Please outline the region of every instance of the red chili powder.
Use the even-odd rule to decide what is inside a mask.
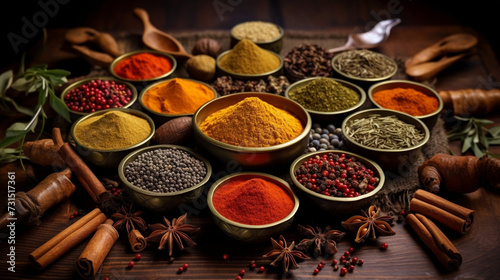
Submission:
[[[154,78],[158,77],[166,73],[172,69],[172,65],[171,61],[167,58],[163,56],[149,53],[138,53],[140,54],[135,54],[123,59],[116,64],[113,70],[119,76],[128,79],[138,80],[142,80]]]
[[[233,221],[245,224],[256,225],[260,225],[272,223],[280,220],[286,217],[294,208],[294,198],[281,187],[269,181],[259,178],[254,178],[247,180],[242,179],[232,181],[220,187],[214,192],[212,201],[215,208],[221,215]]]

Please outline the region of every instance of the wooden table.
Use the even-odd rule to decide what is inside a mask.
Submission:
[[[203,194],[188,221],[203,228],[192,237],[199,244],[175,256],[175,260],[171,264],[165,253],[152,247],[141,252],[142,257],[133,268],[127,268],[128,262],[134,259],[135,253],[131,252],[125,238],[120,238],[110,252],[96,278],[123,279],[234,279],[242,268],[247,272],[242,279],[339,279],[339,272],[334,272],[330,264],[331,260],[320,257],[298,263],[300,267],[282,275],[279,269],[273,269],[268,264],[273,260],[260,257],[271,249],[271,243],[254,245],[242,244],[223,235],[211,219]],[[494,279],[500,272],[500,243],[497,236],[500,231],[500,192],[482,188],[472,193],[446,197],[457,204],[473,209],[477,212],[475,223],[470,232],[463,236],[447,232],[451,240],[463,256],[463,263],[458,271],[448,272],[441,269],[438,262],[414,233],[405,223],[395,223],[396,236],[380,238],[376,241],[356,247],[349,236],[338,243],[339,252],[335,256],[335,260],[350,247],[356,248],[353,255],[364,260],[363,266],[357,266],[354,272],[344,276],[350,279]],[[88,210],[91,203],[82,190],[76,196],[45,213],[40,226],[29,228],[18,227],[10,233],[15,238],[15,272],[8,271],[7,254],[12,246],[6,243],[9,232],[0,234],[0,279],[74,279],[78,277],[75,268],[75,262],[87,243],[88,239],[70,251],[43,271],[36,271],[27,260],[27,255],[73,222],[68,217],[76,210],[82,208]],[[485,86],[489,82],[493,87],[500,76],[499,66],[492,50],[478,34],[480,41],[477,53],[439,74],[436,85],[437,90],[445,90]],[[422,27],[401,26],[393,31],[389,40],[380,47],[380,51],[394,57],[407,57],[448,35],[469,30],[458,26]],[[338,225],[339,219],[312,210],[303,209],[292,226],[284,235],[290,241],[302,240],[296,231],[296,224],[323,224]],[[21,179],[22,172],[12,165],[2,167],[2,197],[6,197],[5,191],[6,171],[15,170]],[[265,272],[261,273],[248,269],[252,260],[266,267]],[[313,270],[322,259],[328,264],[318,275],[313,275]],[[185,263],[189,264],[189,269],[181,275],[177,273],[178,267]],[[454,153],[460,154],[459,143],[449,143]],[[29,185],[19,181],[17,191],[27,190]],[[48,51],[47,57],[57,58],[60,53],[56,50]],[[487,117],[500,125],[500,114]],[[380,249],[381,242],[387,242],[390,247],[384,251]],[[491,152],[500,153],[499,147],[492,147]],[[223,260],[223,254],[228,254],[228,260]],[[58,44],[49,41],[49,47]],[[175,213],[166,218],[174,218]]]

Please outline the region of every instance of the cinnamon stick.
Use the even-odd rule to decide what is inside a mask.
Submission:
[[[407,214],[406,221],[440,262],[447,270],[457,270],[462,262],[462,256],[452,243],[436,225],[429,219],[422,215],[417,213],[418,214]]]
[[[475,211],[458,205],[439,196],[424,190],[419,189],[415,193],[410,203],[410,211],[414,213],[419,213],[459,233],[464,234],[468,232],[473,225],[474,219]]]
[[[42,270],[75,246],[81,242],[95,231],[99,225],[106,221],[106,216],[101,212],[99,208],[96,208],[84,216],[35,250],[30,254],[28,258],[37,269]]]
[[[93,279],[103,262],[105,258],[115,243],[119,236],[118,232],[112,225],[114,220],[108,219],[105,223],[99,225],[96,232],[76,262],[76,270],[81,277],[85,279]]]
[[[146,248],[147,244],[146,238],[142,235],[139,230],[135,229],[133,229],[128,235],[128,239],[132,249],[132,251],[136,252],[140,252],[144,250]]]
[[[59,148],[58,152],[65,162],[67,166],[71,169],[81,184],[84,188],[89,194],[96,203],[101,202],[107,192],[104,186],[95,175],[88,166],[73,149],[69,143],[63,141],[59,128],[54,127],[52,133],[54,142]]]

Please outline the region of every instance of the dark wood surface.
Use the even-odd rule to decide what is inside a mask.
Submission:
[[[350,247],[355,247],[354,256],[364,259],[365,263],[344,277],[352,279],[494,279],[500,272],[500,261],[498,235],[500,229],[500,194],[496,191],[481,188],[473,193],[446,197],[451,201],[476,211],[476,221],[471,231],[463,236],[446,232],[463,257],[463,263],[458,271],[450,272],[444,271],[431,253],[404,222],[395,224],[396,236],[381,238],[376,242],[355,246],[348,237],[339,242],[336,259]],[[127,268],[128,262],[134,259],[135,254],[130,251],[126,239],[121,237],[112,249],[96,279],[214,279],[233,279],[242,268],[248,272],[242,279],[340,279],[338,271],[334,272],[327,259],[320,257],[299,263],[300,267],[285,275],[269,267],[270,260],[260,257],[271,249],[271,244],[248,245],[229,239],[212,222],[203,194],[188,222],[199,226],[203,229],[192,237],[199,244],[175,256],[174,262],[170,263],[164,252],[149,248],[141,253],[142,257],[131,270]],[[375,1],[378,6],[347,4],[334,1],[324,9],[318,8],[321,1],[311,1],[316,7],[287,4],[282,1],[257,1],[254,8],[249,1],[244,1],[221,21],[213,12],[213,1],[193,2],[170,1],[168,9],[153,1],[142,6],[151,12],[152,23],[176,30],[229,29],[236,20],[236,14],[242,20],[259,19],[276,21],[286,28],[316,30],[340,31],[353,30],[374,19],[368,15],[371,11],[380,12],[389,4],[385,1]],[[479,37],[480,43],[474,55],[456,64],[439,75],[435,85],[438,90],[496,86],[500,73],[495,50],[488,36],[472,24],[464,24],[453,14],[444,13],[439,7],[422,7],[411,14],[407,5],[401,16],[409,20],[393,30],[390,39],[379,47],[380,51],[394,57],[407,57],[448,35],[459,32],[472,32]],[[6,232],[0,234],[0,279],[77,279],[74,264],[89,239],[74,248],[43,271],[37,271],[27,261],[28,254],[72,223],[68,218],[71,213],[80,208],[89,209],[89,199],[83,191],[79,191],[71,199],[45,213],[40,226],[29,228],[16,228],[15,235],[16,272],[9,272],[7,268],[6,255],[9,251]],[[129,16],[106,17],[114,12],[127,13],[137,2],[116,5],[116,1],[108,1],[100,5],[90,4],[93,10],[84,9],[88,14],[77,13],[74,17],[76,22],[110,32],[128,31],[139,34],[142,30],[141,24]],[[74,61],[75,57],[59,49],[64,28],[72,27],[75,23],[69,21],[70,15],[65,15],[66,22],[57,24],[50,29],[46,51],[40,60],[56,65],[63,65],[68,60]],[[328,224],[338,228],[339,219],[311,209],[302,209],[293,226],[284,234],[287,240],[301,240],[295,229],[295,223]],[[5,172],[15,171],[18,175],[17,190],[28,190],[33,184],[23,180],[23,173],[16,164],[1,167],[2,186],[6,185]],[[247,268],[252,259],[258,264],[267,266],[263,274]],[[328,264],[318,275],[312,275],[313,270],[322,259]],[[184,263],[188,263],[190,268],[182,274],[177,274],[177,268]],[[495,114],[487,117],[500,125],[500,114]],[[459,143],[450,143],[451,150],[460,154]],[[381,242],[387,242],[390,248],[385,251],[379,250]],[[197,15],[189,20],[181,18],[191,12]],[[146,219],[158,221],[155,216],[148,215]],[[500,153],[499,147],[491,147],[493,152]],[[47,170],[37,169],[35,173],[44,174]],[[228,260],[223,260],[222,254],[229,254]],[[1,196],[6,197],[4,186]],[[6,127],[6,121],[2,121],[2,128]],[[204,5],[201,9],[193,3]],[[331,19],[329,11],[335,14]],[[176,214],[169,214],[170,219]]]

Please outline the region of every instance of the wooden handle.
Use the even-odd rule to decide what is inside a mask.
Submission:
[[[410,67],[406,69],[406,74],[412,78],[417,81],[424,81],[432,78],[443,70],[449,66],[467,55],[467,53],[463,53],[461,54],[449,57],[444,57],[438,61],[421,63]]]
[[[95,39],[95,41],[103,51],[109,54],[114,57],[118,57],[123,53],[119,51],[118,45],[114,38],[108,33],[100,33]]]
[[[135,8],[133,11],[142,21],[144,25],[144,29],[146,33],[146,30],[156,30],[156,29],[152,24],[150,21],[148,13],[143,9],[141,8]]]
[[[113,57],[105,53],[103,53],[91,50],[88,47],[84,46],[76,45],[72,45],[72,48],[78,52],[81,55],[89,62],[92,64],[97,65],[104,67],[109,67],[113,60]]]

